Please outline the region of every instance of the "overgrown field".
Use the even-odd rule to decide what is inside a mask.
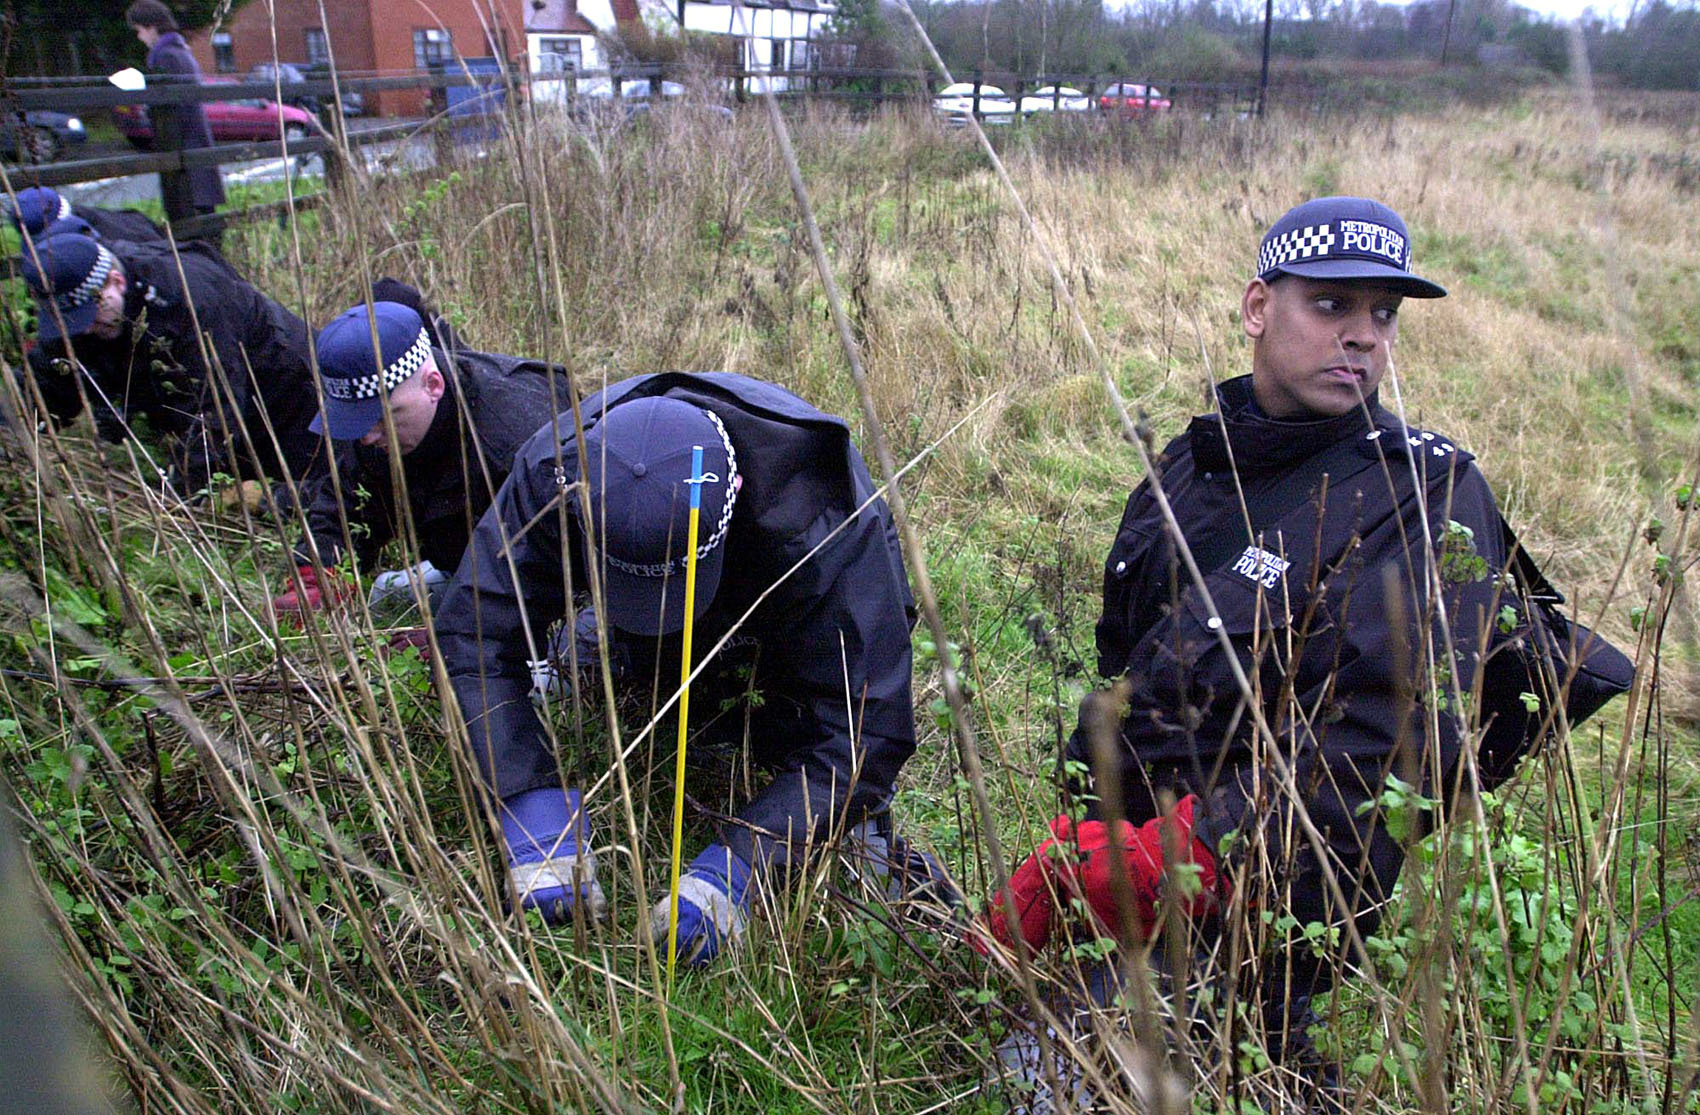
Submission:
[[[638,931],[666,865],[672,734],[627,721],[629,796],[622,798],[599,717],[562,710],[568,766],[587,772],[613,922],[556,931],[507,914],[492,836],[467,816],[467,774],[426,662],[382,652],[391,618],[356,608],[303,632],[275,626],[265,602],[281,590],[294,527],[218,507],[167,505],[135,447],[102,445],[83,424],[37,440],[11,429],[0,514],[0,769],[75,996],[99,1033],[114,1088],[139,1110],[912,1112],[1004,1109],[992,1050],[1026,1010],[1018,981],[869,895],[834,861],[767,900],[745,950],[664,994]],[[1329,192],[1380,196],[1411,222],[1417,267],[1453,293],[1403,312],[1395,388],[1410,418],[1475,452],[1512,523],[1579,611],[1657,674],[1626,725],[1623,701],[1536,761],[1487,809],[1490,825],[1418,854],[1404,902],[1371,945],[1379,981],[1349,980],[1320,1039],[1342,1053],[1356,1111],[1693,1111],[1700,928],[1700,716],[1693,594],[1678,583],[1697,555],[1688,485],[1700,459],[1700,175],[1696,114],[1622,112],[1595,129],[1570,97],[1392,118],[1168,119],[1151,128],[1025,127],[998,141],[1122,392],[1163,442],[1205,403],[1211,381],[1249,370],[1237,306],[1264,227],[1293,203]],[[971,139],[898,114],[858,123],[824,113],[792,120],[800,156],[904,480],[947,622],[973,685],[973,719],[1005,848],[1024,855],[1055,811],[1057,749],[1093,679],[1101,562],[1140,466],[1028,233]],[[366,181],[290,228],[242,227],[226,249],[261,289],[321,324],[386,273],[425,289],[474,347],[559,361],[585,395],[631,373],[722,368],[774,380],[864,426],[772,135],[754,109],[726,129],[687,119],[588,135],[551,120],[440,178]],[[941,700],[935,646],[916,633],[920,749],[895,804],[902,829],[939,852],[972,896],[988,888],[983,842]],[[1194,1088],[1196,1111],[1278,1109],[1283,1081],[1254,1030]],[[1127,1081],[1154,1073],[1114,1038],[1109,1108],[1146,1110]],[[1041,981],[1063,980],[1088,943],[1039,960]],[[701,810],[686,820],[693,849],[713,830]]]

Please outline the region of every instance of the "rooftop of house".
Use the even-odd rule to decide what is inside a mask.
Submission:
[[[595,34],[597,29],[577,10],[576,0],[525,0],[525,30],[530,33]]]
[[[737,0],[746,7],[829,13],[837,12],[837,4],[832,0]],[[714,6],[731,6],[735,0],[686,0],[690,3],[708,4]]]

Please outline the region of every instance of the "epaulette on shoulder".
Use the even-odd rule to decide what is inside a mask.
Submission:
[[[1417,428],[1378,427],[1364,436],[1363,448],[1367,455],[1375,456],[1380,455],[1408,454],[1422,469],[1426,478],[1431,480],[1443,478],[1454,468],[1474,460],[1473,455],[1442,434]]]

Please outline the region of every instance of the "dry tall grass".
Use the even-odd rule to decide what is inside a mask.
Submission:
[[[662,1001],[635,941],[631,857],[665,863],[666,756],[639,749],[631,831],[612,790],[595,796],[616,922],[553,933],[506,915],[488,833],[466,821],[466,774],[423,665],[379,654],[382,627],[362,612],[298,635],[272,628],[263,601],[278,588],[289,528],[163,504],[130,454],[73,432],[39,440],[13,435],[4,514],[6,661],[0,759],[75,992],[105,1040],[122,1087],[146,1110],[971,1110],[1000,1104],[990,1049],[1020,1014],[1012,984],[951,943],[904,922],[830,863],[770,901],[749,949]],[[1127,135],[1059,125],[1005,138],[1016,182],[1056,248],[1121,389],[1166,437],[1205,400],[1209,380],[1245,370],[1237,301],[1261,230],[1293,202],[1328,191],[1379,195],[1411,222],[1419,266],[1454,294],[1406,312],[1397,366],[1410,416],[1473,450],[1528,544],[1603,630],[1634,646],[1628,611],[1662,596],[1641,530],[1657,514],[1677,567],[1694,563],[1694,535],[1669,486],[1695,473],[1700,310],[1686,286],[1700,267],[1691,125],[1656,116],[1607,125],[1598,147],[1568,105],[1555,101],[1429,117],[1173,121]],[[1052,812],[1056,735],[1086,687],[1099,568],[1135,466],[1028,237],[966,139],[897,112],[860,125],[823,111],[792,123],[890,436],[913,470],[911,498],[951,623],[965,648],[1005,842],[1023,849]],[[262,289],[321,323],[383,273],[413,281],[448,311],[475,347],[559,360],[585,392],[634,372],[718,368],[774,379],[839,414],[857,411],[772,140],[756,112],[723,129],[684,118],[591,133],[548,119],[440,181],[365,181],[290,232],[256,226],[230,238],[231,253]],[[1670,637],[1648,724],[1592,726],[1565,761],[1532,765],[1499,824],[1524,839],[1507,871],[1540,944],[1533,958],[1494,946],[1508,900],[1465,914],[1480,893],[1481,847],[1425,875],[1440,901],[1392,918],[1375,985],[1357,979],[1336,1005],[1358,1111],[1693,1110],[1696,740],[1691,647]],[[944,734],[927,714],[938,685],[917,677],[924,749],[906,772],[899,819],[980,888],[979,843]],[[1198,1088],[1199,1109],[1274,1097],[1291,1082],[1258,1060],[1257,1028]],[[1102,1016],[1097,1080],[1109,1107],[1169,1109],[1118,1081],[1151,1079],[1119,1017]],[[597,732],[570,727],[568,764],[606,764]],[[1637,457],[1632,416],[1657,434],[1652,458]],[[1047,985],[1066,986],[1072,960],[1042,960]],[[1629,414],[1629,373],[1645,382],[1644,414]],[[1676,628],[1695,622],[1689,597],[1675,595]],[[1469,989],[1507,990],[1515,1010]],[[1503,1018],[1531,1019],[1520,1044]]]

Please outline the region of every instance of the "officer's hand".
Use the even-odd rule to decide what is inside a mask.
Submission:
[[[265,490],[262,484],[255,480],[244,480],[237,484],[224,488],[219,495],[219,505],[222,511],[232,511],[242,507],[250,514],[258,514],[265,506]]]
[[[280,621],[303,627],[307,614],[324,610],[348,600],[352,591],[335,570],[325,570],[322,578],[313,565],[301,565],[297,570],[300,580],[299,588],[293,587],[271,601],[272,610]]]
[[[1117,821],[1122,867],[1136,923],[1124,935],[1116,874],[1117,858],[1110,848],[1110,829],[1101,821],[1088,821],[1076,826],[1066,815],[1052,821],[1052,835],[1011,877],[1008,893],[1015,898],[1017,924],[1009,923],[1005,891],[994,896],[989,912],[990,935],[1006,947],[1014,947],[1016,932],[1034,948],[1042,947],[1051,938],[1057,913],[1073,899],[1082,899],[1098,927],[1117,937],[1147,938],[1155,927],[1167,877],[1189,879],[1175,890],[1178,909],[1188,917],[1201,917],[1217,904],[1219,880],[1215,856],[1192,834],[1197,797],[1188,794],[1168,818],[1154,818],[1135,830],[1128,821]],[[1171,847],[1165,848],[1165,825]]]
[[[428,664],[432,658],[432,650],[429,629],[423,626],[418,626],[397,631],[392,634],[387,643],[387,651],[391,654],[401,654],[410,649],[417,650],[421,659]]]
[[[596,878],[596,862],[591,846],[591,833],[579,791],[550,787],[525,791],[503,800],[498,809],[507,852],[508,866],[521,909],[536,908],[550,925],[571,922],[575,909],[581,909],[592,920],[602,920],[607,914],[607,902]]]
[[[450,577],[427,560],[410,569],[391,570],[378,573],[373,579],[368,597],[368,607],[375,611],[388,607],[404,607],[414,602],[413,585],[416,577],[429,595],[440,591],[440,587],[448,583]]]
[[[746,926],[748,905],[752,898],[750,866],[728,847],[715,843],[698,855],[680,881],[677,956],[692,966],[703,966],[716,958],[724,948],[741,940]],[[658,947],[665,950],[670,917],[670,897],[663,897],[651,911],[651,934]]]
[[[1074,824],[1065,814],[1054,819],[1051,825],[1052,836],[1046,840],[1011,874],[1008,886],[993,895],[988,910],[989,930],[992,937],[1005,948],[1014,948],[1017,933],[1034,949],[1041,949],[1051,938],[1058,907],[1069,899],[1069,891],[1065,881],[1073,877],[1075,871]],[[983,954],[990,950],[979,935],[970,935],[970,943]],[[1009,902],[1014,901],[1016,924],[1010,924]]]

